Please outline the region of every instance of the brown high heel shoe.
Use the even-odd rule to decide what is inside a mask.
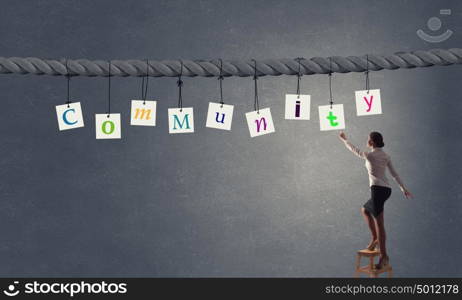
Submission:
[[[381,269],[387,266],[388,266],[389,262],[389,258],[388,256],[384,256],[379,262],[379,263],[375,265],[376,270],[377,269]]]
[[[371,251],[375,251],[379,250],[378,240],[374,240],[371,244],[366,247],[367,250]]]

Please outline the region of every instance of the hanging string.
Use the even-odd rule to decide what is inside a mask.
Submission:
[[[111,100],[111,61],[109,61],[108,70],[108,107],[107,118],[111,117],[110,116]]]
[[[180,60],[181,67],[180,68],[180,73],[178,77],[177,85],[179,89],[178,104],[178,108],[180,108],[180,112],[182,112],[182,90],[183,82],[181,78],[182,78],[183,68],[183,62],[184,61]]]
[[[258,93],[258,89],[257,82],[258,78],[257,71],[257,63],[255,59],[252,59],[253,62],[254,60],[254,74],[253,78],[254,82],[254,91],[255,95],[254,100],[254,110],[258,112],[256,113],[259,114],[259,108]]]
[[[220,74],[218,78],[219,82],[220,92],[220,101],[221,105],[220,107],[222,108],[224,103],[223,100],[223,90],[222,83],[224,79],[222,72],[223,70],[223,64],[222,59],[218,59],[220,60]]]
[[[369,94],[369,62],[368,55],[366,55],[366,69],[365,73],[366,79],[366,86],[367,94]]]
[[[66,70],[67,86],[67,99],[66,103],[68,108],[71,106],[69,104],[71,103],[70,98],[70,81],[71,77],[69,72],[68,63],[68,59],[66,59],[66,64],[65,62]]]
[[[297,82],[297,97],[299,100],[300,96],[300,84],[302,75],[301,72],[301,60],[304,58],[297,58],[298,63],[298,67]]]
[[[147,58],[146,60],[146,75],[142,77],[142,84],[141,88],[143,104],[144,106],[146,101],[147,95],[148,86],[149,72],[149,62]]]
[[[332,89],[332,59],[333,58],[329,57],[329,67],[330,65],[329,71],[329,75],[328,73],[329,79],[329,84],[330,100],[330,108],[332,109],[333,102]]]

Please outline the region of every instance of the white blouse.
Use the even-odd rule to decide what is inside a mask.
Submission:
[[[405,188],[398,174],[394,168],[392,164],[390,156],[386,153],[380,148],[375,148],[371,151],[362,151],[348,141],[349,140],[344,141],[345,146],[352,152],[359,157],[365,159],[365,165],[368,172],[369,178],[369,182],[370,186],[375,185],[390,187],[388,180],[385,173],[388,166],[391,175],[399,186],[403,192]]]

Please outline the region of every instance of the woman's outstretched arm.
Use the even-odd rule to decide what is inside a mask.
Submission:
[[[406,198],[408,198],[412,197],[412,194],[407,190],[398,174],[395,169],[390,159],[389,158],[387,166],[389,170],[391,175],[396,182],[399,186],[401,190],[404,194]]]
[[[369,152],[363,151],[362,151],[347,140],[345,133],[342,131],[339,136],[339,137],[344,143],[347,148],[356,155],[361,158],[366,159],[367,157],[367,153]]]

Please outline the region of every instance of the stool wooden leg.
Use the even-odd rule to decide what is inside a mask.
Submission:
[[[375,270],[374,267],[375,267],[374,264],[374,257],[370,257],[369,260],[369,267],[370,277],[373,278],[377,277],[376,271],[375,273],[374,270]]]
[[[359,277],[359,273],[361,272],[359,272],[360,264],[361,257],[358,253],[356,260],[356,264],[355,277]]]
[[[370,257],[369,260],[369,267],[371,271],[373,270],[374,266],[374,257]]]
[[[388,270],[388,278],[392,278],[393,274],[393,272],[391,268]]]

